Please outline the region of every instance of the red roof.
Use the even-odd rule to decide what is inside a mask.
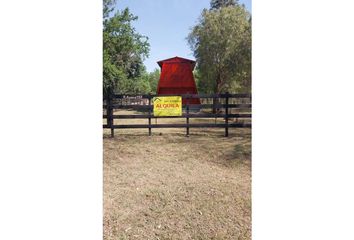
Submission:
[[[195,66],[195,61],[183,58],[177,57],[166,59],[157,62],[161,68],[161,73],[157,91],[158,94],[178,94],[176,95],[185,94],[198,94],[193,74],[193,70]],[[198,98],[192,99],[190,101],[191,104],[200,104],[200,100]],[[185,103],[185,100],[182,101]]]
[[[157,62],[160,67],[162,68],[162,65],[166,63],[187,63],[191,64],[192,68],[192,70],[194,69],[195,65],[196,62],[193,60],[188,59],[184,58],[183,58],[176,56],[177,57],[170,58],[163,60],[161,60]]]

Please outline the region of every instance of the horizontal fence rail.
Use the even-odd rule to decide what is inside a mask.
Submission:
[[[226,126],[231,127],[251,127],[251,124],[247,123],[239,123],[219,124],[206,123],[202,124],[194,124],[188,123],[190,124],[153,124],[149,125],[137,124],[115,125],[111,126],[116,129],[123,128],[188,128],[186,127],[195,128],[205,128],[203,127],[212,128],[214,127],[225,128]],[[107,125],[102,125],[108,128],[111,128]]]
[[[153,109],[152,98],[158,96],[176,96],[176,94],[146,95],[118,94],[112,94],[104,100],[103,105],[104,112],[103,117],[108,122],[102,126],[111,130],[111,135],[113,138],[115,129],[122,129],[133,128],[138,129],[147,128],[151,136],[153,128],[186,128],[186,135],[189,136],[189,128],[225,128],[225,136],[228,136],[229,128],[252,128],[251,123],[246,121],[251,121],[252,116],[251,111],[251,94],[235,94],[223,93],[221,94],[181,94],[182,99],[186,102],[183,106],[183,112],[181,116],[153,116]],[[150,120],[159,118],[185,118],[186,123],[166,124],[152,124]],[[148,119],[148,124],[114,124],[114,119]],[[144,114],[130,114],[126,115],[113,113],[122,109],[130,109],[146,113]],[[188,123],[191,118],[208,119],[214,118],[216,123]],[[201,104],[191,104],[188,100],[197,98],[200,99]],[[223,118],[225,123],[217,123],[217,118]],[[230,118],[237,122],[229,122]],[[236,113],[231,112],[236,110]]]
[[[223,114],[205,114],[201,113],[203,114],[182,114],[182,116],[159,116],[159,117],[152,115],[138,115],[140,114],[134,115],[113,115],[112,118],[115,119],[137,119],[156,118],[187,118],[185,117],[194,118],[226,118],[227,116],[230,118],[251,118],[251,114],[227,114],[229,115]],[[107,118],[108,115],[103,115],[103,118]]]
[[[129,105],[117,104],[113,104],[110,106],[114,109],[127,109],[142,110],[146,110],[153,109],[153,106],[149,105]],[[214,104],[216,105],[210,104],[201,104],[200,103],[199,108],[225,108],[226,106],[226,104]],[[251,104],[228,104],[228,108],[251,108]],[[191,103],[190,106],[192,105]]]
[[[220,93],[222,94],[177,94],[177,95],[182,97],[183,98],[225,98],[227,97],[232,98],[251,98],[251,94],[235,93],[237,94],[224,93]],[[176,96],[176,94],[158,94],[152,95],[154,94],[148,95],[143,95],[123,94],[113,94],[112,97],[118,99],[127,98],[131,97],[130,98],[140,99],[138,98],[146,99],[161,96]]]

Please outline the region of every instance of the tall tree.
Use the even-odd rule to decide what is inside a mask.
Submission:
[[[220,9],[222,7],[234,6],[236,5],[238,1],[236,0],[211,0],[210,7],[210,9]]]
[[[149,48],[148,38],[136,32],[136,30],[131,26],[133,21],[137,20],[137,17],[130,13],[129,9],[127,8],[121,11],[117,10],[113,15],[113,8],[115,4],[115,0],[103,0],[103,58],[103,86],[104,94],[106,94],[113,91],[121,93],[133,93],[139,88],[138,85],[142,84],[141,79],[142,74],[145,73],[145,67],[143,63],[144,58],[148,56]]]
[[[197,66],[199,77],[198,85],[202,87],[202,91],[209,93],[219,93],[223,91],[250,91],[251,65],[251,28],[250,15],[244,7],[237,4],[234,6],[222,7],[216,10],[208,10],[204,9],[197,25],[192,30],[187,38],[191,48],[197,61]]]

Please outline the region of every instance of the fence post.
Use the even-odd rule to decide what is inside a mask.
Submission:
[[[187,123],[186,132],[186,136],[189,137],[189,115],[188,117],[189,113],[189,99],[190,97],[188,93],[187,97],[186,106],[186,115],[187,113],[186,120],[186,125]]]
[[[215,106],[216,102],[216,99],[215,94],[217,93],[214,93],[213,98],[213,108],[212,113],[214,114],[215,118],[215,122],[214,122],[216,126],[216,118],[217,120],[216,114],[217,114]]]
[[[227,92],[226,91],[225,107],[225,137],[228,137],[228,120],[229,116],[228,113],[229,97],[229,93]]]
[[[149,93],[148,98],[149,113],[148,124],[149,122],[149,136],[151,136],[151,112],[152,114],[151,107],[151,96]]]
[[[216,103],[216,99],[215,95],[213,97],[212,104],[213,108],[212,106],[212,113],[215,114],[216,114],[216,105],[215,107]],[[216,124],[216,120],[215,118],[215,122]],[[217,93],[213,93],[215,94],[216,94]]]
[[[112,98],[112,93],[110,92],[108,93],[107,102],[107,121],[109,128],[110,126],[111,132],[111,136],[113,139],[114,135],[113,120],[113,115]]]

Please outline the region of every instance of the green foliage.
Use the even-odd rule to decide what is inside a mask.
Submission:
[[[219,93],[223,91],[236,92],[244,91],[251,92],[251,24],[250,15],[244,7],[237,4],[235,6],[221,7],[220,9],[208,10],[204,9],[197,25],[192,30],[187,38],[191,48],[197,61],[197,82],[199,91],[206,93]]]
[[[133,87],[132,85],[132,89],[131,93],[140,94],[147,94],[151,93],[151,90],[149,80],[149,74],[145,72],[145,73],[140,76],[136,81],[134,85]]]
[[[127,79],[122,69],[117,67],[117,66],[112,63],[110,57],[105,49],[103,52],[103,92],[105,96],[116,89],[118,85],[118,81],[120,84]]]
[[[113,8],[116,2],[116,0],[103,0],[103,17],[104,19],[108,18],[109,14],[109,13],[113,11]]]
[[[198,93],[209,93],[208,88],[204,81],[201,80],[201,74],[199,69],[197,68],[195,68],[193,72],[193,74],[195,81],[198,91]]]
[[[234,6],[236,5],[238,1],[236,0],[211,0],[210,7],[212,9],[218,9],[222,7]]]
[[[157,88],[160,76],[160,70],[156,68],[155,69],[153,72],[149,73],[149,75],[148,79],[151,89],[151,93],[156,94],[157,92]]]
[[[150,88],[143,79],[143,75],[147,73],[143,64],[143,60],[148,56],[149,48],[148,38],[136,32],[136,31],[130,24],[138,18],[130,13],[128,8],[121,11],[116,11],[111,17],[109,16],[113,9],[116,0],[103,0],[103,67],[103,90],[105,95],[109,91],[113,91],[119,93],[138,93],[141,91],[149,91]]]

